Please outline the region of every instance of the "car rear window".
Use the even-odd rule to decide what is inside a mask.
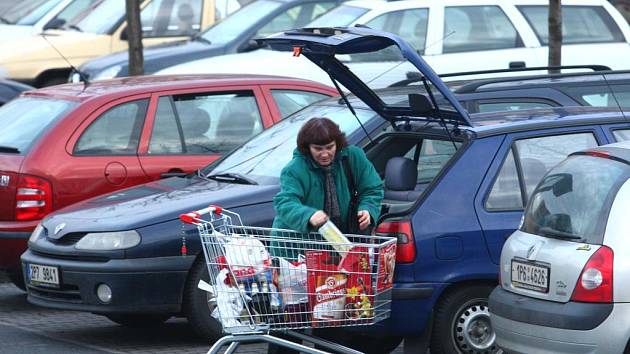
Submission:
[[[0,108],[0,146],[3,152],[13,152],[23,154],[52,123],[71,109],[75,107],[77,103],[62,100],[24,97],[12,101]]]
[[[524,216],[522,231],[542,236],[566,239],[601,245],[610,208],[617,191],[630,175],[630,169],[627,165],[610,159],[581,155],[570,157],[551,170],[536,187]]]
[[[594,43],[609,42],[624,42],[624,37],[621,31],[613,19],[603,6],[562,6],[562,44]],[[519,9],[533,28],[542,45],[548,45],[549,39],[548,26],[548,6],[518,6]]]

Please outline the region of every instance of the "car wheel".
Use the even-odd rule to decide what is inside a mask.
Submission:
[[[438,305],[436,309],[430,350],[432,354],[451,354],[455,353],[466,354],[497,354],[503,352],[495,343],[496,335],[491,326],[488,308],[488,296],[494,287],[488,286],[469,286],[447,293]]]
[[[171,315],[161,314],[109,314],[104,316],[116,323],[126,327],[135,327],[135,328],[159,326],[166,321],[171,317]]]
[[[26,288],[23,275],[21,271],[10,271],[6,273],[12,283],[21,290],[26,291]]]
[[[210,339],[214,341],[222,337],[222,326],[215,318],[210,315],[215,306],[210,293],[197,288],[199,281],[202,280],[209,283],[209,277],[207,268],[203,258],[199,258],[193,265],[186,283],[184,293],[184,309],[185,315],[196,334],[205,339]]]

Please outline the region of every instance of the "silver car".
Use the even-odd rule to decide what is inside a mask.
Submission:
[[[521,225],[503,245],[500,262],[500,284],[492,293],[489,300],[491,322],[496,334],[497,345],[509,353],[571,353],[630,353],[630,142],[622,142],[572,154],[565,160],[549,171],[536,188],[525,211]]]

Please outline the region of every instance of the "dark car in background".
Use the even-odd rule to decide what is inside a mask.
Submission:
[[[288,115],[311,103],[333,95],[335,91],[321,84],[304,80],[267,76],[239,75],[181,76],[137,77],[93,83],[86,87],[82,84],[70,84],[27,92],[0,109],[0,236],[0,268],[7,268],[13,281],[20,286],[22,279],[18,258],[26,248],[28,237],[43,217],[52,211],[91,197],[169,176],[185,175],[217,159],[254,135],[280,121]]]
[[[338,5],[343,0],[257,0],[245,6],[210,28],[189,40],[150,47],[144,49],[144,73],[150,74],[167,67],[188,61],[231,53],[244,52],[261,48],[252,38],[264,36],[284,30],[301,27]],[[90,60],[79,67],[79,71],[89,80],[96,80],[127,76],[129,72],[127,52],[120,52]],[[81,80],[79,73],[72,73],[69,80],[75,82]]]
[[[348,97],[356,118],[338,97],[315,103],[255,137],[229,155],[194,174],[162,180],[84,201],[48,216],[29,239],[29,248],[22,257],[29,302],[40,306],[97,313],[123,324],[153,323],[174,316],[186,316],[196,332],[205,337],[215,338],[221,334],[218,324],[210,315],[213,304],[207,293],[196,288],[199,281],[209,279],[196,228],[181,223],[177,216],[213,203],[240,213],[246,225],[270,226],[274,215],[272,198],[279,190],[279,174],[294,150],[296,134],[305,121],[314,116],[326,116],[337,122],[348,136],[349,142],[362,146],[384,181],[385,197],[378,233],[395,236],[399,238],[391,318],[381,324],[361,329],[348,344],[370,353],[386,353],[396,347],[404,336],[412,343],[421,335],[431,336],[431,353],[497,353],[487,307],[488,295],[497,283],[499,253],[505,237],[517,227],[532,189],[546,171],[573,151],[629,138],[630,124],[619,109],[579,107],[550,108],[469,115],[445,85],[414,50],[396,36],[360,27],[289,31],[266,40],[274,48],[297,51],[329,72],[356,96]],[[400,48],[404,64],[426,78],[425,93],[417,87],[398,87],[375,91],[330,53],[371,55]],[[55,276],[46,279],[36,276],[44,271]]]
[[[4,79],[0,79],[0,107],[21,94],[22,92],[34,89],[34,88],[28,85],[24,84],[11,80]]]

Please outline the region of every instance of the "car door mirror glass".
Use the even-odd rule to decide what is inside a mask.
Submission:
[[[128,40],[128,34],[127,27],[126,27],[121,31],[120,38],[121,40],[126,41]]]

